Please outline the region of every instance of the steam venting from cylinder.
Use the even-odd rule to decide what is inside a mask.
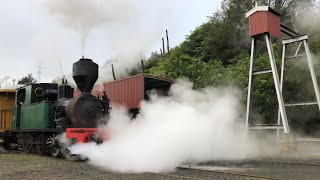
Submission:
[[[91,59],[81,58],[80,60],[73,64],[73,78],[75,81],[79,90],[81,91],[81,94],[90,94],[92,90],[94,85],[98,78],[98,68],[99,68],[98,64],[94,63]]]

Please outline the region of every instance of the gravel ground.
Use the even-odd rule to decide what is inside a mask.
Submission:
[[[36,155],[28,155],[16,152],[12,152],[9,154],[0,154],[0,180],[31,179],[113,179],[156,179],[167,179],[171,180],[180,179],[258,179],[265,179],[261,177],[267,177],[283,179],[320,179],[320,159],[308,159],[288,158],[284,159],[280,158],[273,159],[271,158],[267,158],[256,160],[230,161],[222,161],[211,163],[202,164],[202,167],[206,166],[211,170],[213,169],[215,172],[184,169],[177,169],[176,172],[168,173],[159,173],[127,174],[108,172],[82,162],[73,162],[62,159],[58,159],[50,157],[43,157]],[[252,175],[257,177],[250,177],[245,175]]]
[[[244,178],[240,176],[235,176],[226,174],[188,170],[178,170],[172,173],[163,173],[159,174],[155,173],[131,174],[126,174],[109,172],[99,169],[84,162],[73,162],[63,159],[58,159],[50,157],[41,156],[35,155],[28,155],[20,153],[14,152],[9,153],[11,154],[0,154],[0,179],[2,180],[41,179],[41,180],[46,179],[52,180],[57,179],[120,179],[128,180],[133,179],[159,180],[164,179],[168,180],[185,179],[253,179],[251,178]]]
[[[285,179],[296,180],[303,179],[314,180],[312,179],[319,180],[320,178],[320,158],[301,158],[294,156],[292,157],[281,157],[265,158],[261,158],[254,160],[230,161],[219,161],[208,163],[202,164],[202,166],[216,167],[216,171],[220,171],[234,173],[258,176],[265,177],[270,177],[276,179]]]

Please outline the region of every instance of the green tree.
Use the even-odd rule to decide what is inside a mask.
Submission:
[[[19,80],[18,79],[18,84],[23,84],[28,85],[36,83],[38,81],[33,77],[32,73],[29,73],[28,75]]]
[[[161,62],[158,67],[155,67],[150,69],[150,73],[153,74],[160,76],[164,76],[172,78],[180,78],[184,77],[187,78],[193,82],[194,82],[194,87],[197,88],[205,87],[206,84],[203,84],[204,80],[206,77],[209,69],[208,65],[204,62],[197,58],[193,58],[187,55],[183,55],[179,56],[174,56],[174,58],[170,58],[165,61]],[[174,51],[170,52],[174,54]]]

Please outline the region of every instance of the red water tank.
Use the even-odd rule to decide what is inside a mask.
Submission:
[[[249,34],[251,37],[254,36],[266,33],[268,33],[273,36],[278,37],[279,37],[281,33],[280,26],[280,14],[268,6],[257,6],[251,10],[247,13],[246,12],[246,17],[249,18]]]

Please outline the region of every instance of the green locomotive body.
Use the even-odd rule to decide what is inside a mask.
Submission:
[[[49,94],[56,94],[57,84],[52,84],[42,83],[40,84],[34,84],[17,89],[13,111],[13,115],[12,130],[18,130],[22,133],[24,129],[29,131],[31,130],[46,129],[54,128],[54,106],[56,102],[56,96],[52,96]]]
[[[54,128],[54,117],[53,119],[54,105],[56,103],[50,102],[44,102],[46,101],[34,104],[26,105],[21,108],[20,125],[20,127],[17,127],[17,106],[14,107],[13,112],[13,123],[12,125],[13,129],[41,129]]]

